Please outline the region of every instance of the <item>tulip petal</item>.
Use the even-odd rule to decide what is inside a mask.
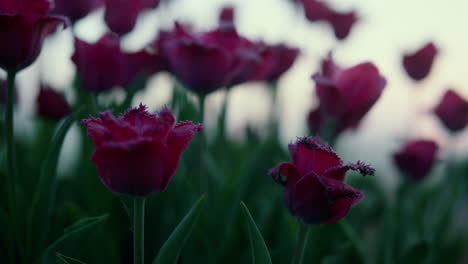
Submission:
[[[323,224],[336,222],[347,214],[351,206],[357,204],[363,197],[362,192],[351,187],[342,182],[329,178],[321,177],[312,173],[298,180],[294,193],[291,193],[289,199],[294,199],[294,203],[291,203],[292,207],[290,207],[291,211],[300,216],[306,223],[313,224]]]
[[[425,78],[429,74],[433,64],[435,58],[438,52],[438,50],[434,44],[434,43],[430,42],[414,53],[412,54],[405,54],[403,57],[403,65],[408,75],[415,81],[419,81]]]
[[[284,186],[285,185],[290,184],[295,185],[295,183],[299,180],[300,176],[296,168],[292,163],[288,162],[284,162],[282,163],[281,163],[275,167],[269,170],[268,174],[272,177],[274,181]],[[281,177],[284,176],[285,178]]]
[[[307,137],[298,140],[297,142],[288,146],[293,160],[293,164],[294,164],[301,175],[305,175],[312,171],[318,175],[322,175],[328,168],[337,166],[342,165],[342,161],[334,151],[328,146],[319,141],[317,138]]]
[[[153,192],[159,192],[165,189],[167,185],[166,175],[169,173],[167,165],[170,162],[167,153],[168,149],[160,141],[145,140],[141,140],[133,143],[115,143],[109,142],[97,147],[92,157],[92,161],[96,164],[99,176],[104,184],[111,190],[116,193],[143,196],[145,196]]]
[[[468,102],[453,90],[449,89],[450,90],[446,91],[437,107],[434,110],[434,112],[442,123],[450,130],[454,132],[462,130],[468,125]]]

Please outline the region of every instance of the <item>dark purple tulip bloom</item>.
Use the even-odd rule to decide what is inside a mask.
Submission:
[[[47,16],[50,10],[53,6],[53,2],[49,0],[2,0],[0,3],[0,15],[22,15],[32,20],[36,20],[42,17]]]
[[[294,63],[299,54],[299,49],[286,46],[285,44],[278,44],[276,45],[270,45],[267,47],[270,51],[273,58],[273,65],[265,79],[267,81],[275,81],[279,79]]]
[[[332,26],[335,35],[337,39],[342,40],[346,38],[349,34],[354,24],[358,21],[358,17],[355,11],[347,12],[339,12],[334,10],[327,4],[321,1],[313,0],[302,0],[302,4],[304,8],[305,14],[307,19],[312,22],[316,22],[320,21],[328,23]]]
[[[66,25],[67,23],[66,19],[60,16],[54,16],[47,14],[51,5],[50,1],[40,0],[5,0],[0,2],[0,38],[3,42],[0,45],[0,67],[7,71],[19,71],[31,65],[37,58],[41,50],[43,41],[47,35],[53,32],[59,24]]]
[[[55,0],[55,7],[53,13],[61,15],[68,17],[73,25],[77,21],[83,18],[96,9],[104,5],[105,0]]]
[[[232,26],[235,22],[235,12],[234,7],[230,6],[225,6],[227,7],[223,7],[219,15],[219,26],[222,27],[226,24],[231,24]]]
[[[88,137],[94,142],[95,150],[91,159],[95,164],[100,178],[105,186],[115,193],[136,196],[145,196],[157,192],[161,192],[165,190],[171,178],[174,174],[183,151],[187,148],[194,135],[203,129],[201,124],[195,125],[191,122],[181,122],[175,125],[175,117],[168,108],[163,108],[158,114],[150,114],[144,106],[129,110],[123,115],[117,118],[110,112],[101,113],[99,118],[83,119],[82,124],[86,125],[88,130]]]
[[[145,73],[150,74],[160,70],[160,61],[156,55],[151,54],[146,51],[142,51],[130,54],[125,53],[121,50],[119,38],[111,34],[105,34],[98,42],[91,44],[75,38],[75,50],[72,59],[77,68],[82,88],[88,91],[97,93],[108,90],[116,86],[121,86],[125,87],[139,75]]]
[[[430,42],[420,49],[413,54],[405,54],[403,58],[403,65],[406,71],[411,78],[417,81],[419,81],[423,79],[429,74],[433,64],[436,55],[437,55],[438,51],[434,43]]]
[[[355,170],[364,175],[372,175],[375,171],[363,163],[359,162],[352,164],[345,164],[332,149],[315,138],[307,137],[298,140],[296,143],[289,145],[289,149],[292,159],[292,163],[288,162],[281,163],[269,171],[269,175],[278,183],[286,187],[284,197],[286,205],[292,215],[297,217],[308,224],[326,224],[335,222],[346,216],[351,207],[357,204],[363,197],[362,192],[347,185],[344,181],[347,170]]]
[[[321,1],[313,0],[301,0],[305,13],[307,19],[312,22],[319,21],[327,21],[330,16],[333,12],[328,5]]]
[[[71,109],[64,96],[58,93],[52,89],[47,87],[41,87],[38,95],[36,100],[37,106],[37,112],[40,116],[56,120],[59,120],[67,116],[71,113]]]
[[[358,18],[355,11],[350,11],[352,12],[339,13],[341,12],[332,12],[328,19],[328,21],[331,25],[333,27],[334,33],[337,39],[342,40],[346,38],[349,34],[353,26],[358,20]]]
[[[111,31],[119,35],[123,35],[132,31],[136,24],[137,19],[139,15],[144,9],[155,8],[159,5],[159,0],[107,0],[105,12],[104,19],[107,25]]]
[[[265,81],[273,70],[275,66],[275,58],[272,49],[267,45],[262,42],[257,43],[246,41],[244,48],[241,50],[243,54],[239,56],[243,59],[242,69],[239,73],[234,76],[230,83],[230,86],[243,83],[250,81]]]
[[[406,176],[416,181],[424,179],[429,173],[434,164],[436,159],[436,155],[438,148],[437,144],[435,142],[427,140],[418,140],[407,143],[401,151],[393,155],[394,161],[399,170]]]
[[[453,90],[448,90],[444,95],[438,106],[433,110],[439,119],[447,128],[453,132],[456,132],[462,130],[467,126],[468,122],[468,102],[459,95]]]
[[[310,128],[313,133],[323,134],[324,132],[318,129],[329,127],[331,123],[333,127],[334,136],[346,129],[357,127],[364,116],[378,100],[386,84],[386,80],[381,76],[376,66],[368,62],[359,64],[355,66],[345,69],[341,69],[334,64],[330,54],[322,63],[322,71],[316,74],[312,77],[316,84],[316,92],[320,102],[320,106],[309,115],[309,124]]]
[[[170,72],[174,74],[188,89],[200,94],[207,94],[217,89],[227,86],[234,76],[239,73],[243,62],[238,58],[238,51],[242,46],[242,41],[233,27],[231,28],[221,28],[214,31],[203,33],[195,33],[191,31],[189,27],[176,23],[174,31],[170,32],[160,32],[159,38],[154,45],[158,52],[166,60]]]
[[[236,30],[235,25],[235,8],[228,6],[222,9],[219,15],[219,24],[218,29],[207,34],[223,41],[227,48],[232,51],[235,58],[237,67],[234,67],[233,72],[236,72],[227,86],[230,87],[239,84],[254,80],[260,80],[259,77],[263,78],[268,73],[264,70],[262,71],[264,65],[270,65],[269,61],[265,61],[264,51],[266,50],[266,46],[262,43],[255,43],[239,35]]]

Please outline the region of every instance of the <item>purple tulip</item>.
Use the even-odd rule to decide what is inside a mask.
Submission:
[[[410,77],[416,81],[419,81],[423,79],[429,74],[438,51],[434,43],[430,42],[420,49],[413,54],[405,54],[403,58],[403,65],[407,73]]]
[[[393,155],[394,161],[399,170],[406,176],[414,180],[418,181],[424,179],[429,173],[435,162],[438,148],[437,144],[435,142],[427,140],[418,140],[416,141],[408,142],[401,151]]]
[[[326,224],[335,222],[346,216],[351,207],[355,205],[362,200],[363,196],[362,192],[349,186],[344,181],[347,170],[355,170],[364,175],[372,175],[375,171],[363,163],[359,162],[345,165],[336,153],[327,145],[312,137],[307,137],[298,140],[296,143],[289,145],[289,149],[292,159],[292,163],[288,162],[281,163],[269,171],[269,175],[277,182],[285,187],[285,192],[284,197],[286,205],[292,215],[297,217],[308,224]]]
[[[105,0],[55,0],[55,8],[53,9],[53,13],[65,16],[69,18],[72,24],[86,16],[93,11],[98,8],[104,5]]]
[[[439,104],[434,111],[436,115],[439,119],[447,128],[453,132],[456,132],[462,130],[467,126],[468,122],[468,101],[464,99],[453,90],[448,90],[444,95],[441,100]]]
[[[104,19],[107,25],[111,31],[119,35],[123,35],[132,31],[136,24],[137,19],[142,10],[158,7],[159,0],[107,0],[106,7],[104,15]]]
[[[59,120],[67,116],[71,113],[71,109],[64,96],[58,93],[52,89],[47,87],[42,86],[40,90],[36,100],[37,106],[37,112],[40,116],[56,120]]]
[[[19,71],[31,65],[37,58],[41,50],[43,41],[47,35],[55,31],[58,25],[67,25],[67,20],[63,17],[59,16],[49,15],[49,10],[52,6],[49,1],[41,0],[5,0],[0,2],[0,38],[3,42],[0,46],[0,67],[7,71]]]
[[[152,74],[162,69],[162,63],[159,57],[144,50],[136,53],[125,53],[121,50],[119,38],[111,34],[105,34],[100,40],[95,43],[91,44],[75,38],[75,50],[72,59],[77,68],[81,83],[82,88],[88,91],[97,93],[108,90],[116,86],[121,86],[126,87],[141,74]]]
[[[98,174],[105,186],[115,193],[136,196],[146,196],[153,193],[164,191],[175,172],[180,158],[195,134],[202,130],[202,124],[195,125],[191,122],[182,122],[175,125],[175,117],[168,108],[163,108],[158,114],[150,114],[144,106],[128,110],[125,114],[117,118],[110,112],[101,113],[99,118],[84,119],[81,123],[87,126],[88,136],[94,143],[95,149],[91,159],[96,165]]]
[[[312,132],[316,134],[330,133],[330,125],[333,126],[331,131],[334,136],[347,129],[357,127],[364,116],[369,111],[379,98],[386,84],[386,80],[381,76],[376,66],[369,62],[359,64],[350,68],[342,69],[335,65],[330,54],[322,63],[322,68],[321,72],[317,73],[312,77],[316,84],[316,92],[320,102],[319,107],[311,112],[309,116],[309,125]]]

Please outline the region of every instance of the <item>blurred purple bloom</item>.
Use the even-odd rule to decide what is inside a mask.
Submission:
[[[322,63],[322,67],[321,72],[314,74],[312,77],[316,84],[316,92],[320,102],[320,106],[309,114],[309,126],[312,132],[319,135],[324,136],[323,133],[333,133],[325,136],[334,136],[347,129],[357,127],[364,116],[372,107],[379,98],[386,84],[386,80],[381,76],[376,66],[369,62],[359,64],[350,68],[342,69],[335,65],[330,54]],[[330,131],[330,125],[333,126]]]
[[[430,42],[414,53],[412,54],[405,54],[403,57],[403,65],[408,75],[414,80],[419,81],[425,78],[429,74],[438,51],[434,43]]]
[[[83,18],[96,9],[104,5],[106,0],[55,0],[55,7],[52,13],[62,15],[68,17],[73,25],[77,21]]]
[[[111,31],[119,35],[123,35],[132,31],[136,24],[137,19],[139,15],[143,10],[157,7],[159,3],[159,0],[106,0],[106,7],[104,17],[105,22]]]
[[[47,35],[55,31],[58,25],[66,25],[67,21],[64,17],[49,15],[49,10],[52,6],[51,1],[39,0],[5,0],[0,2],[0,38],[2,41],[0,45],[0,67],[7,71],[19,71],[31,65],[37,58],[41,50],[43,41]]]
[[[121,86],[126,87],[141,74],[151,74],[161,70],[162,64],[161,59],[156,55],[144,50],[136,53],[125,53],[121,50],[119,38],[111,34],[106,34],[95,43],[90,44],[75,37],[75,51],[72,57],[73,61],[76,65],[82,88],[88,91],[97,93],[108,90],[116,86]]]
[[[468,122],[468,101],[464,99],[454,91],[450,89],[445,93],[437,107],[433,110],[439,119],[447,128],[453,132],[456,132],[462,130],[467,126]]]
[[[71,111],[70,107],[63,95],[48,87],[42,86],[40,90],[36,100],[37,108],[37,112],[40,116],[56,120],[58,120],[69,115]]]
[[[435,142],[427,140],[415,140],[407,143],[401,151],[393,155],[394,161],[399,170],[406,176],[416,181],[424,179],[429,173],[436,159],[436,155],[438,148],[437,144]]]

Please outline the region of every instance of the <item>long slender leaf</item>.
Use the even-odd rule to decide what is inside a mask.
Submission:
[[[179,256],[181,250],[187,241],[200,214],[203,204],[206,199],[206,194],[203,194],[195,204],[189,212],[179,224],[159,251],[158,255],[153,262],[153,264],[172,264],[176,263]]]
[[[246,205],[241,201],[241,205],[244,217],[248,227],[250,244],[251,245],[252,261],[253,264],[272,264],[268,249],[260,232],[256,225],[254,220],[251,215]]]
[[[77,221],[68,227],[64,229],[64,234],[61,236],[46,248],[39,259],[35,262],[37,263],[43,259],[50,252],[63,242],[72,237],[88,229],[89,229],[106,220],[109,214],[104,215],[95,217],[89,217],[81,219]]]
[[[74,122],[82,115],[84,108],[82,107],[76,111],[66,119],[56,131],[51,141],[50,146],[45,159],[42,165],[41,172],[33,199],[32,205],[29,212],[28,223],[28,237],[34,237],[38,239],[34,241],[29,241],[31,245],[36,245],[40,249],[44,243],[48,230],[50,214],[53,210],[53,203],[55,195],[56,169],[60,153],[66,134]],[[34,230],[40,231],[37,235],[30,232]],[[37,225],[37,229],[32,227],[33,223]]]
[[[62,262],[60,263],[67,264],[86,264],[86,263],[74,258],[67,256],[64,255],[58,252],[56,252],[56,257]]]

